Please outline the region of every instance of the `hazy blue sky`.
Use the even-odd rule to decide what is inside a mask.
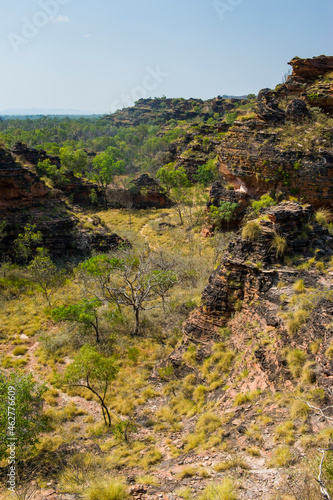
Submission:
[[[242,95],[251,92],[257,93],[262,87],[274,87],[288,69],[287,63],[293,56],[308,57],[322,54],[333,55],[333,0],[93,0],[7,0],[0,3],[0,54],[1,74],[0,111],[9,108],[70,108],[99,113],[110,112],[114,108],[121,107],[141,97],[155,96],[208,98],[224,94]]]

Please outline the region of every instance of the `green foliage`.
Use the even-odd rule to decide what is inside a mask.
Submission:
[[[219,207],[213,205],[209,207],[210,212],[209,215],[213,222],[219,226],[222,222],[226,221],[228,224],[232,220],[239,206],[238,203],[234,203],[225,201],[221,201]]]
[[[286,357],[288,365],[288,367],[294,378],[299,378],[301,374],[302,370],[307,358],[306,353],[302,351],[299,349],[293,349],[288,351]]]
[[[86,170],[89,163],[89,159],[87,153],[81,149],[75,151],[70,147],[64,147],[59,150],[60,156],[61,166],[77,174],[83,174]]]
[[[61,185],[66,183],[66,176],[64,175],[65,171],[63,168],[58,168],[58,166],[51,163],[52,162],[48,159],[44,159],[46,160],[40,161],[37,165],[37,173],[41,176],[45,176],[53,181],[57,185],[61,186]]]
[[[236,489],[233,482],[230,478],[226,478],[220,483],[209,483],[204,490],[203,494],[198,497],[198,500],[236,500],[237,496],[236,495]]]
[[[92,188],[89,195],[90,200],[92,204],[97,204],[98,201],[98,197],[97,192],[95,188]]]
[[[113,179],[116,174],[120,174],[124,172],[124,168],[125,166],[124,162],[121,158],[121,153],[119,149],[112,147],[108,147],[105,152],[98,153],[93,160],[92,164],[93,168],[89,176],[92,180],[98,184],[105,194],[105,192],[109,184],[111,184]]]
[[[262,230],[259,223],[255,221],[250,221],[243,227],[242,232],[242,238],[245,239],[249,239],[250,241],[254,241],[258,240],[262,232]]]
[[[121,481],[117,479],[113,478],[108,480],[106,479],[101,479],[97,480],[89,486],[86,490],[84,494],[84,500],[128,500],[129,496],[126,485]]]
[[[216,165],[216,160],[210,160],[204,165],[200,165],[197,170],[197,172],[194,177],[196,181],[206,187],[210,185],[218,178],[219,174],[219,172]]]
[[[105,402],[107,394],[111,381],[115,379],[118,372],[118,368],[113,357],[107,358],[103,356],[92,346],[84,345],[80,350],[72,362],[66,368],[64,375],[64,380],[69,386],[76,387],[84,387],[91,391],[98,399],[101,405],[103,417],[106,425],[111,426],[111,416]]]
[[[140,317],[141,311],[145,310],[146,304],[151,308],[155,308],[157,305],[156,301],[160,299],[164,302],[168,292],[175,284],[177,280],[176,274],[170,270],[161,269],[149,249],[142,252],[138,251],[122,251],[122,258],[103,256],[93,257],[79,266],[79,270],[83,271],[82,277],[86,284],[86,288],[92,296],[99,297],[100,302],[104,301],[115,304],[119,307],[123,305],[131,308],[134,314],[135,324],[133,335],[139,335]]]
[[[84,299],[76,304],[69,305],[56,308],[51,311],[52,318],[56,321],[67,321],[83,325],[85,333],[92,329],[96,332],[96,341],[99,342],[99,331],[98,316],[97,312],[100,306],[101,306],[101,302],[97,299]]]
[[[328,226],[333,220],[333,215],[331,211],[329,209],[325,208],[320,208],[315,214],[315,216],[316,222],[325,227],[329,227]]]
[[[42,235],[40,231],[36,231],[36,225],[27,224],[24,228],[24,233],[20,233],[17,238],[14,242],[14,250],[16,257],[19,262],[26,263],[29,259],[33,253],[36,248],[41,244],[42,240]]]
[[[17,346],[13,351],[13,353],[11,353],[15,356],[21,356],[25,354],[28,350],[29,349],[25,346]]]
[[[162,186],[168,194],[173,188],[188,187],[191,186],[185,170],[183,167],[175,168],[173,163],[170,163],[159,169],[156,175],[160,182]]]
[[[273,200],[270,195],[266,194],[265,194],[263,195],[262,195],[259,201],[253,201],[252,204],[253,209],[257,212],[259,212],[260,209],[268,207],[277,204],[277,202]]]
[[[239,113],[235,112],[230,112],[232,113],[227,113],[225,116],[225,120],[228,124],[232,125],[236,119],[237,118],[237,114]]]
[[[274,231],[270,245],[270,249],[274,249],[276,257],[282,257],[285,253],[287,249],[287,242],[286,238],[282,236],[275,232]]]
[[[59,270],[57,268],[48,255],[48,251],[43,248],[37,248],[37,254],[33,260],[29,263],[28,270],[30,274],[30,280],[38,285],[41,289],[44,295],[50,306],[51,306],[50,297],[56,286],[60,285],[64,277],[63,273]]]
[[[26,375],[16,371],[7,375],[2,371],[0,371],[0,460],[6,456],[9,444],[15,443],[16,458],[23,458],[29,455],[36,445],[40,437],[41,433],[47,430],[46,422],[43,412],[43,395],[46,391],[46,387],[37,383],[33,378],[32,374]],[[15,417],[15,422],[13,428],[11,426],[13,417]],[[15,441],[8,439],[12,436],[16,437]]]

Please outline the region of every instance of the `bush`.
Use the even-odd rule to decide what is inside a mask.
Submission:
[[[315,214],[315,216],[316,222],[325,227],[327,227],[332,221],[333,223],[333,215],[331,211],[329,209],[325,208],[320,208]]]
[[[273,234],[272,240],[270,244],[270,249],[276,250],[275,251],[276,257],[281,257],[285,254],[287,247],[287,243],[286,238],[282,236],[275,232]]]
[[[28,350],[28,348],[24,346],[17,346],[13,351],[12,355],[13,354],[15,356],[20,356],[25,354]]]
[[[304,281],[305,280],[301,279],[297,281],[296,281],[293,286],[293,290],[297,293],[301,293],[305,291],[306,287],[305,289]]]
[[[207,413],[202,414],[199,418],[196,425],[196,432],[201,433],[199,432],[203,432],[207,435],[209,435],[222,426],[222,422],[218,416],[212,413],[207,412]]]
[[[85,492],[84,497],[87,500],[125,500],[129,498],[126,486],[123,482],[116,479],[110,480],[99,480],[92,484]]]
[[[288,367],[294,378],[299,378],[301,374],[302,370],[303,367],[306,361],[306,353],[305,353],[299,349],[293,349],[288,352],[286,357],[287,359]]]
[[[260,199],[259,201],[253,201],[252,204],[253,209],[257,212],[261,209],[264,208],[277,204],[277,202],[273,200],[273,198],[267,194],[264,194]]]
[[[287,322],[287,330],[290,335],[294,335],[298,332],[300,328],[305,322],[309,316],[310,312],[305,309],[301,308],[299,308],[292,314]]]
[[[255,241],[258,240],[262,232],[262,230],[258,222],[253,221],[250,221],[243,227],[242,232],[242,237],[243,239],[247,239],[251,241]]]
[[[330,345],[327,350],[326,349],[325,355],[329,360],[333,360],[333,340]]]
[[[288,465],[292,462],[292,454],[291,454],[289,446],[288,446],[283,445],[278,447],[273,451],[273,455],[269,463],[269,466],[276,467],[284,467]]]
[[[200,495],[199,500],[236,500],[235,486],[232,480],[228,478],[225,478],[222,483],[216,484],[218,483],[212,483],[208,484],[204,491],[203,495]]]

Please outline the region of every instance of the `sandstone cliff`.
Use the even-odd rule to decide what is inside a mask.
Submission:
[[[333,298],[332,271],[323,264],[333,253],[333,238],[326,229],[314,221],[312,207],[287,202],[263,210],[255,223],[259,228],[257,238],[252,241],[239,235],[228,246],[220,264],[210,277],[209,282],[203,292],[201,306],[190,317],[184,326],[184,335],[182,345],[174,351],[163,365],[172,364],[176,374],[183,375],[191,371],[183,360],[183,355],[191,344],[197,346],[198,361],[210,354],[213,343],[224,341],[239,354],[238,363],[231,369],[226,400],[238,391],[249,391],[260,388],[273,390],[293,387],[293,380],[286,366],[285,349],[301,349],[307,352],[313,378],[323,387],[330,387],[333,377],[333,363],[325,354],[330,344],[333,333]],[[249,375],[244,381],[234,384],[245,370]],[[320,347],[317,352],[311,352],[310,345],[317,342]],[[276,238],[283,240],[283,248],[278,246]]]

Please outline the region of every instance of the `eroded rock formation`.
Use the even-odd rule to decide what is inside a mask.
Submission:
[[[157,181],[147,174],[143,174],[138,178],[132,181],[128,189],[119,189],[109,188],[107,192],[107,202],[110,207],[120,208],[132,208],[143,209],[155,207],[156,208],[166,208],[171,206],[171,201],[164,190]]]
[[[228,338],[229,344],[238,352],[242,352],[242,359],[233,370],[233,379],[240,375],[242,371],[248,370],[251,375],[237,390],[269,389],[273,390],[282,384],[291,388],[290,373],[285,368],[283,352],[286,342],[295,348],[300,347],[309,353],[309,359],[316,368],[313,375],[323,387],[332,384],[333,367],[324,355],[333,335],[333,287],[331,277],[317,270],[316,264],[324,256],[333,256],[333,238],[326,229],[314,221],[312,206],[304,207],[296,203],[285,202],[277,206],[263,210],[257,223],[260,227],[260,234],[254,242],[239,235],[228,246],[220,264],[210,277],[209,282],[203,292],[201,307],[193,312],[183,329],[184,335],[182,345],[174,351],[165,363],[173,365],[177,374],[189,369],[182,361],[182,356],[190,344],[198,346],[198,352],[208,356],[213,343]],[[298,306],[292,304],[291,298],[297,295],[294,284],[301,279],[308,298],[308,311],[303,312],[305,321],[301,321],[296,332],[291,329],[290,321]],[[324,339],[317,354],[311,353],[308,346],[319,339]],[[283,251],[273,242],[276,235],[284,241]],[[309,258],[313,264],[299,267],[299,264],[309,262]],[[292,265],[296,255],[298,266]]]
[[[92,231],[80,227],[78,217],[69,211],[61,196],[61,191],[48,188],[38,175],[14,160],[12,153],[1,147],[0,152],[0,220],[6,222],[5,235],[0,241],[0,253],[2,257],[6,255],[13,258],[13,243],[28,224],[36,226],[36,231],[40,231],[42,235],[42,245],[47,248],[52,256],[58,258],[65,258],[77,255],[88,255],[93,250],[104,252],[117,248],[120,243],[126,243],[107,228],[99,227]]]

